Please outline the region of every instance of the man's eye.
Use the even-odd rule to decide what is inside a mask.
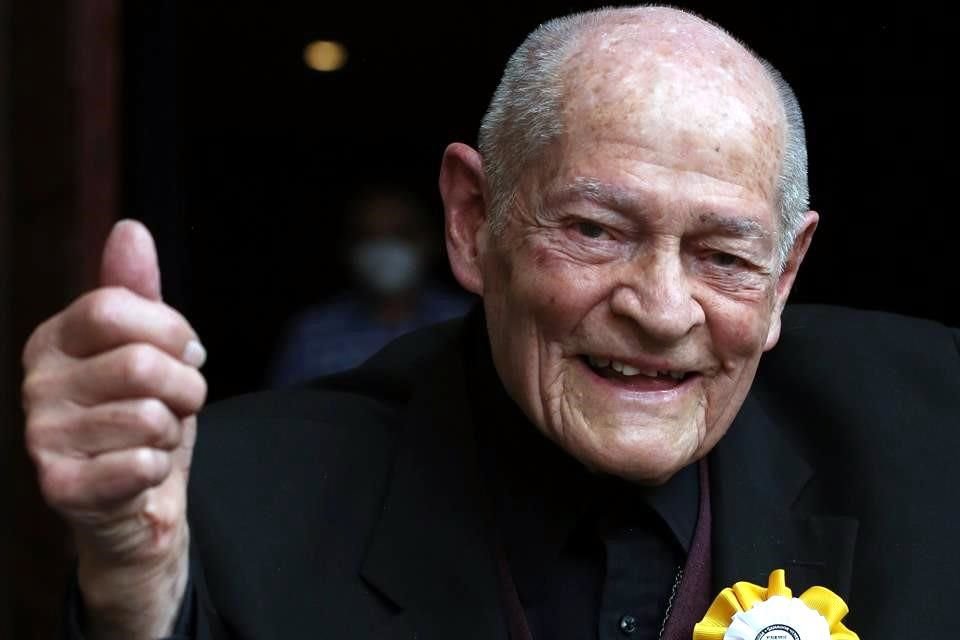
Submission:
[[[585,237],[595,239],[602,237],[606,233],[604,228],[591,222],[583,221],[576,223],[575,227],[578,232]]]
[[[726,268],[730,268],[738,266],[743,263],[742,259],[735,255],[723,252],[714,252],[709,255],[708,260],[715,266]]]

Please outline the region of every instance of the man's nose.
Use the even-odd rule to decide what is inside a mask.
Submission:
[[[674,253],[658,252],[637,258],[625,267],[625,276],[611,294],[610,303],[612,312],[616,315],[627,318],[634,322],[647,339],[662,344],[670,344],[682,338],[697,326],[705,322],[704,310],[692,293],[689,281],[680,256]]]

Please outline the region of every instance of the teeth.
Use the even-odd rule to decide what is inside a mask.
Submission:
[[[669,377],[675,380],[682,380],[684,377],[684,372],[663,370],[648,370],[644,371],[627,364],[618,361],[600,358],[595,358],[591,356],[587,358],[591,366],[597,368],[610,368],[624,376],[633,376],[641,374],[645,376],[653,378],[662,377]]]

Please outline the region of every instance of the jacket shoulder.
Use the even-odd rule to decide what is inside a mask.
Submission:
[[[209,406],[201,413],[196,455],[200,462],[216,467],[242,462],[259,467],[271,468],[279,460],[289,461],[279,469],[289,468],[290,461],[305,457],[316,467],[322,464],[336,464],[350,450],[361,448],[372,464],[375,452],[388,450],[395,435],[398,417],[417,390],[422,374],[458,334],[460,322],[448,322],[409,334],[394,341],[357,368],[317,379],[294,388],[257,392],[223,400]]]
[[[785,310],[779,343],[763,359],[761,366],[764,371],[795,370],[799,373],[810,371],[832,371],[841,375],[845,372],[869,377],[911,373],[944,375],[947,380],[960,376],[960,331],[934,321],[877,311],[868,311],[821,305],[791,305]]]
[[[900,495],[905,502],[920,484],[930,493],[947,481],[953,482],[951,457],[960,444],[960,431],[949,426],[960,422],[960,355],[957,331],[939,323],[886,313],[821,306],[800,306],[785,313],[780,343],[762,358],[751,394],[805,458],[836,474],[834,486],[845,486],[852,500],[852,486],[884,485],[881,495]],[[913,482],[901,483],[902,478],[913,478]]]

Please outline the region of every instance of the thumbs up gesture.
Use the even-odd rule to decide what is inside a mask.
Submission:
[[[206,383],[199,369],[206,357],[197,335],[183,316],[161,301],[159,272],[153,239],[143,224],[123,220],[112,229],[103,253],[100,286],[36,328],[22,352],[25,375],[22,391],[28,450],[37,467],[40,487],[47,502],[66,519],[77,541],[78,575],[90,638],[156,638],[170,633],[188,578],[188,528],[186,520],[186,489],[196,428],[195,416],[205,401]]]

